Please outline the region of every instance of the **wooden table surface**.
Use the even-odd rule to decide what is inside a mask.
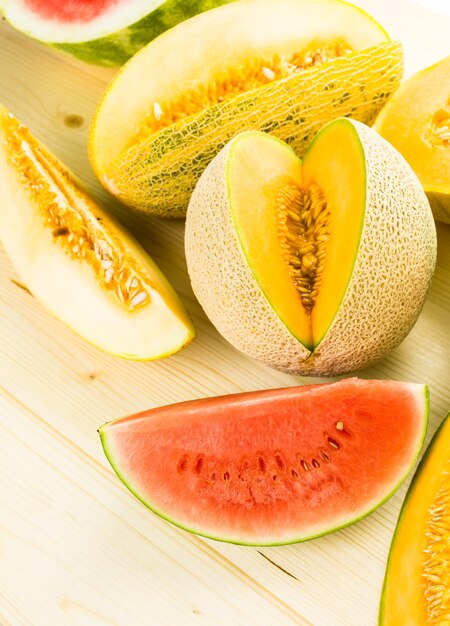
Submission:
[[[389,544],[406,486],[373,515],[348,529],[304,544],[273,548],[246,548],[202,539],[176,528],[153,515],[124,488],[106,462],[95,429],[105,421],[145,408],[198,397],[302,383],[303,379],[269,370],[238,353],[221,338],[203,314],[189,287],[183,251],[183,223],[144,218],[126,213],[110,201],[95,182],[86,157],[86,135],[89,119],[112,71],[85,65],[24,38],[3,22],[0,26],[0,99],[64,160],[126,222],[162,268],[184,300],[198,329],[197,341],[176,356],[154,363],[132,363],[111,357],[86,344],[50,316],[30,295],[16,284],[17,277],[5,254],[0,250],[0,622],[1,626],[103,626],[254,625],[375,626],[378,602]],[[425,382],[431,386],[431,415],[427,442],[450,407],[450,227],[440,224],[438,230],[439,247],[436,274],[424,310],[415,328],[401,346],[375,366],[357,375]],[[359,4],[377,17],[393,36],[404,40],[407,74],[450,54],[450,19],[403,0],[360,0]]]

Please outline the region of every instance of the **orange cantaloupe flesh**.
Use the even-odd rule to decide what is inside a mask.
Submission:
[[[377,118],[375,129],[402,153],[417,175],[429,198],[437,219],[450,223],[450,55],[438,63],[415,74],[403,84]]]
[[[252,142],[236,141],[228,160],[227,183],[233,219],[242,249],[256,279],[275,311],[294,336],[308,349],[314,350],[329,329],[342,301],[350,279],[358,249],[365,212],[365,159],[357,133],[344,120],[327,128],[311,145],[302,162],[287,146],[274,139],[271,143],[271,151],[266,136],[261,136],[259,145],[257,137]],[[280,214],[286,208],[297,214],[315,210],[315,203],[301,207],[295,202],[281,206],[279,200],[285,189],[307,193],[313,187],[319,189],[326,204],[328,234],[324,242],[325,264],[320,274],[321,282],[311,307],[305,307],[298,289],[294,282],[292,269],[286,261],[286,252],[280,237]],[[296,245],[294,233],[293,250]]]
[[[449,517],[450,495],[450,413],[434,437],[414,477],[404,503],[391,546],[384,584],[380,608],[380,626],[443,626],[450,623],[450,570],[448,566],[450,558],[450,521]]]

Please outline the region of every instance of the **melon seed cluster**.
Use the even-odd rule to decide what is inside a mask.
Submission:
[[[111,292],[129,311],[133,311],[150,303],[150,295],[144,283],[150,284],[149,279],[145,276],[142,268],[138,267],[133,259],[108,230],[100,217],[93,219],[89,213],[89,209],[95,216],[96,210],[95,204],[86,196],[79,193],[58,162],[42,150],[26,128],[13,117],[9,116],[6,137],[6,144],[9,159],[20,177],[20,181],[28,191],[33,202],[41,208],[46,223],[51,230],[55,241],[59,242],[74,260],[87,261],[93,269],[102,287]],[[53,183],[47,182],[50,177]]]
[[[427,619],[427,624],[446,624],[450,619],[450,571],[448,567],[450,552],[449,538],[450,534],[450,521],[449,517],[450,503],[450,488],[444,483],[437,493],[429,512],[429,517],[426,528],[426,535],[428,539],[428,546],[425,552],[425,559],[423,571],[424,594],[426,603]]]
[[[263,59],[259,58],[249,59],[244,66],[230,68],[217,74],[208,84],[200,85],[194,90],[186,90],[181,95],[165,103],[154,102],[149,115],[142,125],[138,133],[130,139],[129,146],[166,127],[216,104],[239,94],[256,89],[274,81],[278,80],[352,52],[352,48],[344,38],[338,38],[334,40],[313,41],[303,50],[295,53],[287,58],[275,54],[272,59]]]
[[[307,190],[302,190],[298,185],[292,184],[281,188],[277,195],[277,224],[280,243],[284,253],[285,262],[289,265],[291,277],[296,288],[299,293],[304,308],[309,312],[313,308],[321,283],[325,262],[327,242],[330,234],[329,225],[329,209],[323,193],[317,185],[311,184]]]
[[[431,119],[430,126],[430,143],[434,146],[440,146],[450,147],[450,97],[445,107],[435,112]]]

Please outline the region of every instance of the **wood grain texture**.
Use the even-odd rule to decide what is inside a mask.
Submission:
[[[203,314],[190,289],[183,252],[183,223],[160,221],[129,213],[106,196],[94,179],[87,160],[85,146],[88,121],[112,71],[88,66],[34,43],[0,23],[0,100],[22,119],[129,226],[165,272],[183,298],[198,330],[198,338],[189,348],[169,359],[153,363],[131,363],[110,357],[84,343],[42,309],[35,299],[15,282],[19,280],[4,253],[0,250],[0,466],[3,478],[0,489],[0,625],[5,626],[117,626],[252,625],[375,626],[378,602],[388,548],[406,486],[372,516],[341,532],[308,543],[278,548],[246,548],[201,539],[167,524],[146,510],[118,481],[103,456],[96,430],[102,422],[140,409],[197,397],[301,383],[302,379],[270,370],[239,354],[220,337]],[[357,373],[361,376],[428,382],[431,388],[431,418],[427,442],[450,406],[450,226],[438,225],[438,267],[424,310],[415,328],[401,346],[373,368]],[[404,40],[408,74],[449,54],[448,36],[450,20],[402,0],[361,0],[359,4],[374,14],[392,34]]]

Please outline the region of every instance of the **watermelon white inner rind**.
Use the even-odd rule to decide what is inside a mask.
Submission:
[[[121,480],[142,502],[160,516],[185,529],[210,538],[246,545],[272,545],[292,543],[314,538],[341,528],[361,519],[383,503],[396,491],[412,468],[423,444],[428,418],[428,389],[424,385],[386,381],[367,381],[349,379],[337,383],[231,396],[222,400],[222,410],[216,399],[172,405],[106,424],[100,428],[101,441],[108,459]],[[329,460],[318,468],[311,465],[311,450],[320,449],[325,435],[341,443],[339,450],[327,449]],[[211,472],[225,476],[227,466],[230,474],[225,485],[211,482]],[[301,455],[309,465],[308,471],[302,471],[298,463]],[[188,468],[181,476],[179,467],[186,455]],[[335,429],[339,422],[344,422],[346,433]],[[278,454],[285,466],[284,470],[275,464]],[[295,465],[298,478],[293,482],[290,473]],[[250,484],[251,498],[241,497]],[[200,472],[195,470],[199,457],[203,457]],[[264,459],[264,472],[258,465],[260,457]]]
[[[5,0],[3,11],[6,18],[11,24],[18,27],[21,31],[30,33],[35,38],[48,43],[77,43],[101,38],[116,32],[140,20],[163,4],[165,0],[110,0],[99,2],[89,2],[93,7],[97,4],[103,5],[103,10],[93,17],[89,17],[92,13],[86,13],[83,20],[83,2],[50,2],[31,0]],[[68,15],[64,13],[64,4],[80,5],[79,20],[70,20]],[[48,4],[55,5],[54,13],[55,17],[51,19],[47,16],[48,12],[44,6]]]

